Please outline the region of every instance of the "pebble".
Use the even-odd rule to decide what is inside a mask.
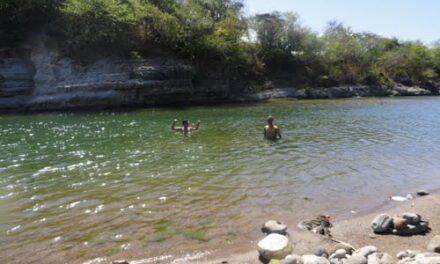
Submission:
[[[382,233],[389,232],[392,226],[392,224],[393,222],[391,217],[385,214],[380,214],[375,217],[371,223],[371,227],[375,233]]]
[[[335,253],[338,249],[343,249],[348,253],[346,254],[351,254],[353,251],[353,247],[346,243],[339,243],[331,247],[328,251],[329,254],[331,255]]]
[[[275,259],[283,259],[293,251],[293,248],[289,240],[286,236],[281,235],[279,234],[273,233],[268,235],[264,238],[258,242],[258,251],[261,257],[268,260]]]
[[[427,248],[429,252],[433,252],[440,253],[440,235],[437,235],[433,237],[428,244]]]
[[[417,190],[417,195],[421,196],[425,196],[431,194],[427,191],[423,190],[419,190],[418,192]]]
[[[345,249],[341,248],[337,250],[336,251],[336,252],[331,255],[330,258],[331,259],[340,259],[345,258],[346,254],[347,256],[347,251]]]
[[[262,232],[267,234],[276,233],[284,235],[287,233],[287,226],[284,224],[278,221],[274,220],[269,220],[264,224],[262,228]]]

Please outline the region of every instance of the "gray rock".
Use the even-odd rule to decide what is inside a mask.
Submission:
[[[353,256],[362,256],[366,258],[370,255],[374,253],[378,252],[377,248],[374,246],[369,245],[361,248],[357,250],[353,253]]]
[[[320,247],[316,249],[314,253],[314,255],[327,258],[329,257],[329,255],[326,249],[322,247]]]
[[[346,257],[347,253],[347,251],[345,249],[341,248],[337,250],[336,251],[336,252],[331,255],[330,258],[331,259],[341,259]]]
[[[359,255],[355,255],[351,256],[344,261],[343,264],[367,264],[367,258],[363,256]]]
[[[301,256],[295,255],[289,255],[287,256],[279,262],[281,263],[279,264],[303,264]]]
[[[273,259],[283,259],[293,251],[292,245],[287,237],[276,233],[273,233],[268,235],[257,243],[258,251],[261,257],[268,260]]]
[[[409,213],[407,212],[402,215],[403,218],[406,219],[408,224],[412,224],[413,225],[418,224],[421,220],[421,216],[419,214],[413,213]]]
[[[375,233],[384,233],[389,232],[392,227],[393,222],[391,217],[385,214],[380,214],[375,217],[371,223],[371,227]]]
[[[278,221],[274,220],[269,220],[264,224],[262,228],[262,232],[267,234],[276,233],[284,235],[287,233],[287,226],[284,224]]]
[[[424,221],[422,221],[415,225],[412,225],[408,224],[406,228],[398,230],[399,229],[393,229],[392,232],[393,234],[398,235],[406,236],[411,235],[425,234],[426,233],[430,230],[429,227],[429,223]]]
[[[440,235],[437,235],[433,237],[428,244],[427,249],[429,250],[427,251],[433,252],[440,253]]]
[[[427,191],[423,190],[419,190],[418,192],[417,190],[417,195],[421,196],[425,196],[431,194]]]
[[[323,257],[319,257],[314,255],[304,255],[303,254],[302,259],[303,264],[330,264],[329,260]]]

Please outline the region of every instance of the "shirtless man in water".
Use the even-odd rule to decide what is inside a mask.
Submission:
[[[273,125],[274,118],[271,116],[270,115],[267,119],[268,126],[267,124],[264,128],[264,138],[266,139],[273,140],[277,140],[282,138],[280,130],[277,126]]]
[[[196,127],[191,127],[188,120],[183,120],[182,123],[182,127],[175,127],[175,126],[178,121],[177,122],[176,118],[172,124],[171,129],[173,131],[183,132],[186,136],[187,135],[190,133],[199,129],[200,121],[198,121],[197,125],[196,123]]]

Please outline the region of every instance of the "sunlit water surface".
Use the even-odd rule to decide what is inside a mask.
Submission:
[[[167,261],[189,254],[203,254],[229,247],[251,247],[259,235],[258,227],[267,219],[278,218],[292,224],[301,217],[322,212],[340,216],[381,207],[390,195],[405,195],[420,188],[432,190],[440,186],[438,174],[440,150],[440,98],[409,98],[405,99],[364,99],[309,101],[281,101],[251,105],[242,105],[139,110],[128,112],[113,112],[64,114],[0,115],[0,257],[11,263],[62,263],[103,262],[116,258],[142,259],[146,263],[155,263],[161,258]],[[201,130],[188,137],[170,131],[171,120],[176,119],[202,120]],[[280,142],[268,142],[262,139],[262,128],[268,113],[276,117],[275,122],[282,128],[283,138]]]

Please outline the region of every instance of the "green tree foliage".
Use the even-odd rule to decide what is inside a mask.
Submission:
[[[57,39],[60,47],[64,54],[74,58],[82,54],[84,58],[99,53],[126,55],[153,56],[159,53],[182,58],[192,62],[198,70],[198,76],[202,78],[209,77],[235,81],[281,77],[292,85],[315,86],[326,86],[363,83],[368,84],[393,83],[402,83],[410,85],[422,85],[427,82],[440,82],[440,46],[435,44],[430,48],[418,42],[403,42],[393,38],[387,38],[367,32],[356,32],[339,22],[330,22],[324,34],[317,34],[299,23],[298,14],[276,12],[248,17],[243,16],[243,3],[238,0],[2,0],[0,4],[0,41],[22,41],[29,33],[44,32]],[[5,38],[12,35],[16,38]]]

